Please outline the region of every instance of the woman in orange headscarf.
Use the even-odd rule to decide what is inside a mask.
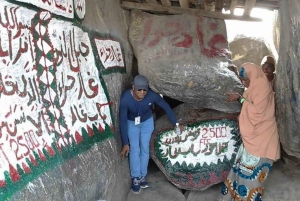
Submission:
[[[275,117],[274,94],[270,83],[262,71],[260,67],[252,63],[244,63],[239,73],[239,76],[244,86],[247,88],[242,96],[236,93],[230,93],[227,102],[232,102],[237,100],[243,105],[239,117],[239,124],[241,137],[243,142],[238,152],[233,166],[222,188],[222,197],[218,200],[227,201],[260,201],[264,191],[264,184],[273,162],[280,158],[280,146]]]

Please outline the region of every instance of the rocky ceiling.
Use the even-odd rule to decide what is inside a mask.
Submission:
[[[259,18],[250,17],[251,11],[254,8],[263,8],[271,10],[277,10],[279,7],[279,0],[125,0],[121,1],[121,6],[125,9],[137,9],[145,11],[152,13],[167,14],[180,14],[187,13],[209,17],[215,18],[226,19],[230,19],[248,21],[261,21],[261,19]],[[244,14],[241,16],[234,15],[235,8],[244,8]],[[230,14],[226,14],[222,13],[222,9],[230,10]]]

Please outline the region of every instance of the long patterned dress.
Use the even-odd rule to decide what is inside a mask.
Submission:
[[[221,190],[222,196],[217,201],[262,201],[262,196],[264,192],[264,183],[268,175],[273,164],[273,161],[269,159],[257,157],[252,155],[247,152],[243,145],[241,145],[238,152],[235,162]]]

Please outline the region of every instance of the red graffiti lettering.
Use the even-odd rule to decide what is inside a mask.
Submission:
[[[219,44],[226,44],[227,42],[226,38],[221,34],[217,34],[213,36],[212,37],[209,41],[208,44],[205,44],[203,39],[204,37],[202,30],[201,31],[202,27],[203,17],[199,18],[197,25],[197,34],[201,52],[206,56],[210,58],[213,58],[219,56],[224,56],[228,54],[229,53],[227,49],[225,48],[220,48],[216,47],[218,43]],[[205,48],[206,45],[209,47],[207,48]]]
[[[152,20],[149,21],[144,24],[146,24],[144,28],[142,42],[140,43],[144,44],[145,43],[147,38],[150,38],[150,40],[147,45],[147,46],[151,47],[155,46],[165,37],[171,37],[170,42],[172,46],[179,47],[188,48],[192,45],[193,41],[193,40],[192,36],[187,33],[183,31],[185,28],[184,24],[179,22],[175,22],[166,23],[165,26],[166,28],[163,30],[154,30],[152,33],[152,24],[153,24]]]
[[[24,147],[27,151],[24,153],[22,154],[25,156],[29,155],[30,151],[28,147],[25,143],[26,142],[22,142],[23,138],[23,136],[18,136],[17,139],[18,144],[22,147]]]
[[[10,146],[11,150],[13,150],[15,154],[17,160],[21,160],[23,157],[23,155],[19,153],[19,145],[14,139],[10,139]]]
[[[227,137],[226,128],[227,127],[224,126],[220,127],[214,127],[207,129],[209,128],[202,128],[202,138],[204,139],[221,138],[225,138]]]

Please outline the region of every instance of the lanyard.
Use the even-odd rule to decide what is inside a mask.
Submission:
[[[135,100],[134,99],[135,105],[135,106],[138,112],[138,116],[140,116],[141,105]]]
[[[138,116],[140,116],[140,114],[141,106],[138,102],[134,97],[133,93],[131,90],[131,94],[133,98],[135,106],[138,112]],[[138,105],[138,106],[137,107],[137,105]]]

